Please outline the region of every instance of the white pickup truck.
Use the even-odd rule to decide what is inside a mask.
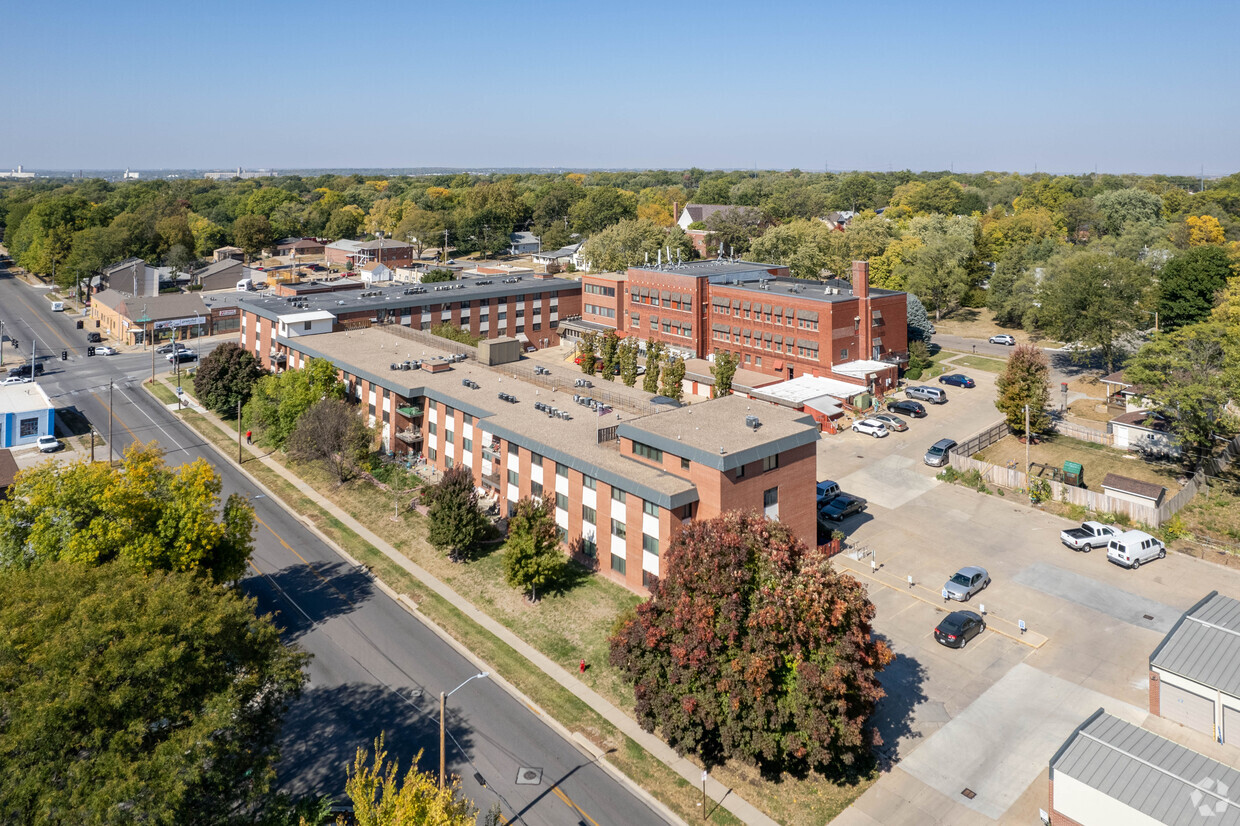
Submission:
[[[1061,542],[1066,546],[1074,550],[1087,552],[1095,548],[1107,546],[1110,540],[1120,535],[1121,531],[1117,528],[1092,521],[1086,521],[1078,528],[1061,531]]]

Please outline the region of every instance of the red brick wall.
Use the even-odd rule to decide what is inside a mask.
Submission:
[[[1050,815],[1051,826],[1084,826],[1084,825],[1056,811],[1054,805],[1054,784],[1053,775],[1048,782],[1048,811]]]
[[[1159,675],[1152,670],[1149,673],[1148,695],[1149,699],[1149,709],[1150,713],[1157,716],[1161,716],[1160,707],[1160,682]]]

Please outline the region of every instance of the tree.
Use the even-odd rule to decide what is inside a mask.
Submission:
[[[408,207],[395,231],[395,237],[407,241],[413,245],[416,256],[420,259],[424,250],[428,247],[442,245],[445,226],[443,220],[437,213],[415,207]]]
[[[661,373],[664,366],[664,345],[658,341],[652,341],[647,344],[646,371],[643,377],[643,389],[645,393],[657,394],[659,390]]]
[[[1225,231],[1217,217],[1210,215],[1195,216],[1191,215],[1185,218],[1188,236],[1188,242],[1190,246],[1199,246],[1209,244],[1225,244]]]
[[[73,284],[80,298],[82,284],[93,277],[102,273],[103,269],[120,259],[119,244],[115,233],[110,228],[100,227],[88,227],[75,233],[72,242],[72,249],[58,273],[58,280],[63,279],[62,285]]]
[[[1052,262],[1043,284],[1041,302],[1041,320],[1045,329],[1060,340],[1086,349],[1098,348],[1111,371],[1123,347],[1124,338],[1142,326],[1152,287],[1150,273],[1134,262],[1104,253],[1082,251],[1071,253]]]
[[[663,260],[690,259],[694,253],[692,243],[679,227],[668,229],[647,220],[623,220],[592,235],[582,246],[581,255],[588,263],[592,271],[622,271],[629,267],[657,261],[662,250]]]
[[[348,205],[334,210],[329,217],[324,231],[327,236],[336,239],[352,238],[357,235],[364,219],[364,214],[361,209],[353,205]]]
[[[239,814],[259,811],[274,782],[281,717],[303,686],[306,656],[281,644],[279,633],[268,616],[255,617],[255,601],[185,573],[144,572],[119,562],[93,567],[58,561],[26,570],[9,570],[0,575],[0,798],[0,811],[8,822],[211,824],[234,822]]]
[[[782,523],[751,512],[730,512],[710,520],[696,521],[678,530],[660,561],[661,577],[654,585],[650,599],[623,621],[610,641],[610,660],[634,684],[637,720],[648,731],[658,731],[678,753],[697,755],[709,769],[733,758],[757,765],[767,777],[776,778],[787,772],[799,777],[812,770],[842,775],[861,771],[879,737],[867,724],[883,692],[876,674],[892,660],[890,648],[871,631],[875,610],[858,580],[836,571],[816,548],[808,548]]]
[[[906,282],[908,290],[930,301],[935,311],[935,321],[939,321],[944,311],[949,312],[957,306],[971,286],[971,278],[965,266],[965,262],[971,252],[970,246],[960,238],[944,237],[933,240],[911,254],[911,262],[907,268]]]
[[[244,252],[248,259],[252,259],[273,243],[274,238],[270,222],[264,215],[241,215],[233,224],[233,231],[234,241]]]
[[[614,330],[607,330],[599,339],[599,348],[602,365],[602,378],[607,381],[614,381],[616,368],[619,364],[619,347],[620,341]]]
[[[553,586],[560,581],[567,560],[559,548],[559,537],[554,515],[554,502],[548,499],[525,498],[518,502],[515,512],[509,517],[509,533],[505,558],[505,571],[508,584],[521,590],[533,602],[538,602],[538,590]]]
[[[1159,196],[1140,188],[1130,188],[1104,192],[1094,197],[1095,205],[1103,220],[1104,229],[1110,234],[1119,234],[1128,224],[1161,222],[1162,200]]]
[[[1158,309],[1162,329],[1171,330],[1203,320],[1208,316],[1215,303],[1216,294],[1223,290],[1231,274],[1229,257],[1223,248],[1214,244],[1194,247],[1171,258],[1162,269],[1159,288]]]
[[[321,359],[311,359],[302,370],[289,370],[276,374],[263,376],[255,385],[249,401],[244,408],[244,418],[248,425],[260,431],[261,437],[282,448],[293,431],[300,416],[314,404],[324,398],[344,399],[345,387],[338,377],[337,369],[331,362]]]
[[[167,466],[157,445],[135,443],[126,450],[119,468],[99,463],[41,464],[19,472],[7,500],[0,505],[0,570],[30,567],[56,559],[96,565],[119,559],[145,570],[199,571],[222,583],[242,577],[252,549],[253,510],[244,497],[232,493],[220,509],[221,478],[203,458],[173,469]]]
[[[1141,396],[1149,401],[1153,411],[1164,416],[1170,429],[1184,446],[1194,451],[1198,463],[1211,452],[1214,436],[1231,437],[1240,425],[1229,406],[1240,387],[1240,332],[1237,328],[1214,322],[1204,322],[1160,333],[1136,352],[1125,367],[1125,379],[1140,389]]]
[[[428,540],[437,550],[446,551],[454,563],[466,559],[471,551],[487,535],[488,523],[478,504],[477,495],[471,470],[463,464],[447,470],[437,484],[427,489],[422,498],[428,506]]]
[[[877,186],[873,177],[869,175],[860,173],[853,173],[841,179],[834,193],[833,202],[837,208],[855,212],[878,205],[876,201]]]
[[[824,268],[828,266],[829,253],[836,241],[832,236],[839,235],[820,221],[796,219],[770,228],[752,242],[750,249],[752,259],[764,262],[786,265],[794,277],[805,278],[818,278]]]
[[[593,186],[587,188],[584,198],[572,205],[569,211],[569,217],[575,231],[587,237],[623,220],[636,218],[637,199],[633,193],[608,186]]]
[[[732,384],[737,368],[737,361],[730,352],[717,350],[711,370],[715,382],[714,386],[713,397],[717,398],[732,395]]]
[[[906,322],[908,333],[908,338],[910,342],[914,340],[928,342],[935,329],[922,302],[911,292],[906,294]]]
[[[577,345],[576,350],[580,368],[584,374],[592,376],[596,374],[596,363],[597,337],[595,333],[590,332],[582,335]]]
[[[288,454],[296,461],[316,462],[325,466],[341,484],[352,477],[368,455],[372,434],[353,406],[341,399],[326,398],[315,403],[298,418],[295,427],[288,440]]]
[[[686,370],[684,360],[680,358],[674,358],[663,368],[659,384],[659,390],[660,394],[680,401],[683,396],[683,382]]]
[[[434,269],[425,273],[422,277],[422,283],[433,283],[453,281],[457,280],[457,276],[452,270],[444,269]]]
[[[193,381],[195,393],[201,402],[210,409],[222,415],[235,415],[239,404],[243,404],[249,400],[256,382],[266,374],[254,354],[232,341],[221,343],[202,359]]]
[[[1029,410],[1030,433],[1046,432],[1050,424],[1048,409],[1050,394],[1049,377],[1050,373],[1049,362],[1041,349],[1033,345],[1021,344],[1016,346],[1009,357],[1005,369],[996,380],[998,395],[994,405],[1005,415],[1006,423],[1014,432],[1027,437],[1025,426],[1025,408]]]
[[[621,342],[618,351],[618,360],[620,367],[620,374],[621,380],[627,387],[632,387],[636,384],[638,364],[638,346],[635,336],[629,336]]]
[[[461,795],[459,778],[454,777],[451,783],[440,789],[437,776],[429,772],[419,772],[416,767],[422,756],[422,751],[414,757],[412,766],[402,781],[398,774],[398,762],[394,760],[384,768],[388,757],[384,747],[384,736],[376,739],[373,766],[367,766],[368,755],[365,749],[359,747],[344,790],[353,805],[353,821],[361,826],[475,826],[477,810],[469,800]]]
[[[759,210],[748,207],[734,207],[713,213],[706,219],[706,226],[710,233],[707,237],[708,244],[725,256],[746,254],[753,239],[762,234],[762,215]]]

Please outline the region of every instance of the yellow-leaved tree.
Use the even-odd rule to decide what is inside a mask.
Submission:
[[[403,779],[399,777],[397,760],[387,765],[387,753],[384,748],[384,736],[376,738],[373,765],[368,765],[369,755],[363,747],[358,749],[344,789],[353,806],[353,818],[357,826],[475,826],[477,810],[471,801],[461,795],[458,777],[453,777],[452,782],[441,789],[433,773],[417,771],[416,766],[422,755],[420,751],[413,761],[413,765]],[[489,825],[498,822],[498,811],[494,810],[483,821]],[[340,818],[337,823],[341,826],[346,822]]]
[[[1218,219],[1212,215],[1189,216],[1185,219],[1188,230],[1189,246],[1199,246],[1209,244],[1222,244],[1225,240],[1225,231]]]

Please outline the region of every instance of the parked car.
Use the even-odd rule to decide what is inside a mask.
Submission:
[[[902,432],[907,430],[908,426],[906,422],[893,414],[887,413],[877,413],[868,418],[883,423],[889,431],[893,431]]]
[[[1012,335],[1006,334],[997,334],[992,336],[988,340],[988,342],[994,344],[1000,344],[1009,346],[1013,346],[1017,343],[1015,339]]]
[[[162,355],[166,355],[178,350],[188,349],[186,346],[179,342],[170,342],[156,348],[156,353]]]
[[[118,352],[114,347],[108,346],[96,346],[93,351],[97,355],[103,355],[105,356],[114,355]]]
[[[1165,546],[1161,541],[1142,531],[1136,530],[1129,530],[1110,540],[1108,544],[1107,557],[1109,561],[1134,570],[1143,563],[1156,559],[1163,559],[1166,555]]]
[[[879,438],[886,437],[888,432],[884,424],[873,419],[865,419],[854,422],[851,428],[852,431]]]
[[[59,450],[63,447],[62,443],[53,435],[39,436],[36,443],[41,453],[48,453],[55,452]]]
[[[846,494],[840,494],[831,500],[819,510],[818,517],[820,524],[823,520],[839,522],[854,514],[860,513],[866,509],[867,501],[863,498]]]
[[[907,397],[911,399],[915,399],[928,402],[932,404],[943,404],[947,402],[947,395],[945,391],[940,388],[936,388],[925,386],[909,386],[905,391]]]
[[[963,648],[969,640],[979,635],[987,627],[982,617],[972,611],[954,611],[942,619],[934,629],[934,637],[940,644],[953,648]]]
[[[41,363],[34,363],[32,368],[32,363],[27,363],[9,368],[8,377],[22,377],[31,379],[44,373],[44,365]]]
[[[973,379],[962,374],[949,374],[938,377],[939,383],[965,388],[971,388],[975,387],[975,383]]]
[[[960,601],[966,601],[972,596],[982,590],[990,584],[990,579],[986,569],[974,566],[968,566],[961,569],[945,583],[943,590],[949,599]]]
[[[1119,536],[1121,532],[1119,529],[1093,521],[1085,521],[1080,527],[1061,531],[1061,542],[1066,546],[1074,550],[1088,552],[1094,548],[1107,547],[1111,539]]]
[[[926,416],[926,408],[918,402],[910,400],[894,400],[887,402],[886,406],[887,410],[894,413],[900,413],[915,418],[922,418]]]
[[[817,506],[820,508],[827,503],[842,493],[838,483],[831,480],[824,480],[817,483]]]
[[[940,467],[948,463],[950,451],[957,446],[956,441],[949,439],[940,439],[929,448],[924,457],[924,463],[932,467]]]
[[[8,376],[0,381],[0,386],[7,386],[23,384],[32,382],[32,378],[28,376]]]

